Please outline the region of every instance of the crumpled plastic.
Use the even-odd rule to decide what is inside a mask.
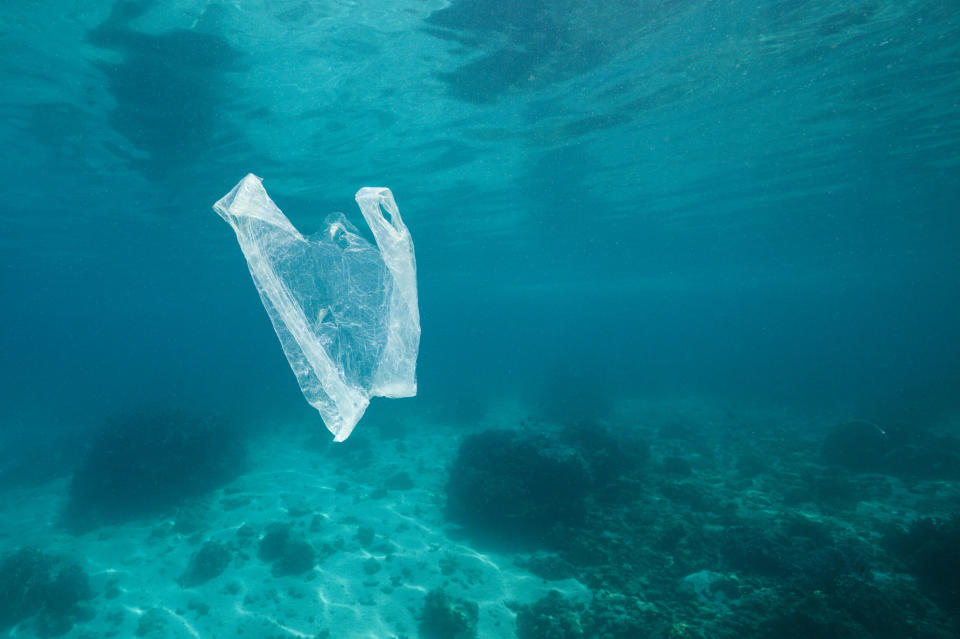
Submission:
[[[317,409],[336,442],[347,439],[374,396],[407,397],[417,394],[415,373],[420,337],[414,244],[389,189],[365,187],[355,197],[377,245],[370,244],[342,214],[328,215],[324,230],[307,238],[300,234],[266,193],[259,177],[249,174],[213,206],[215,210],[234,230],[254,283],[306,400]]]

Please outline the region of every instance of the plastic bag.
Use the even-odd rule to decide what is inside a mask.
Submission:
[[[306,400],[316,408],[337,442],[347,439],[373,396],[404,397],[416,395],[415,371],[420,335],[414,244],[389,189],[365,187],[356,194],[356,200],[377,244],[373,246],[340,213],[328,216],[324,231],[305,239],[267,195],[259,177],[249,174],[213,206],[216,211],[234,229],[256,287]]]

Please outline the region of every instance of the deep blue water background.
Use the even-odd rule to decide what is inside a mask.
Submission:
[[[957,411],[960,385],[960,5],[949,2],[612,2],[208,2],[7,2],[0,10],[0,182],[0,415],[6,435],[87,427],[120,410],[149,404],[225,413],[242,420],[312,419],[256,295],[233,235],[209,207],[249,171],[262,176],[272,197],[302,231],[314,231],[331,210],[360,219],[351,196],[362,185],[390,186],[416,242],[423,328],[418,397],[401,409],[439,412],[461,420],[503,395],[519,395],[547,413],[602,416],[619,397],[700,394],[731,402],[783,402],[816,412],[832,408],[878,419],[916,420]]]

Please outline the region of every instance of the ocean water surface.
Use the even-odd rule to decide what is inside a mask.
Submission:
[[[0,22],[0,634],[21,637],[599,638],[946,638],[960,633],[960,59],[960,5],[951,2],[774,0],[758,3],[687,1],[310,0],[5,2]],[[415,399],[375,399],[349,440],[334,445],[317,412],[304,401],[232,234],[210,207],[248,173],[255,173],[293,224],[309,235],[337,210],[367,234],[353,195],[364,186],[390,187],[415,242],[422,332]]]

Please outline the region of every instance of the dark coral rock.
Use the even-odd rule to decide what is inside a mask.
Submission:
[[[34,631],[38,637],[59,637],[64,635],[72,629],[74,624],[73,620],[62,616],[56,616],[45,614],[40,614],[34,622]]]
[[[202,494],[227,482],[243,470],[245,459],[244,441],[238,431],[222,419],[195,418],[175,413],[138,414],[131,413],[109,420],[95,437],[87,457],[74,474],[64,515],[67,523],[82,529],[170,510],[188,498]]]
[[[652,606],[635,597],[604,591],[596,593],[588,609],[581,616],[586,637],[601,637],[605,639],[634,639],[646,637],[657,637],[670,636],[663,631],[665,622],[661,613]]]
[[[93,597],[93,592],[90,586],[88,577],[81,567],[75,564],[68,564],[61,567],[55,578],[48,584],[45,600],[45,610],[55,616],[69,615],[76,605]]]
[[[735,526],[727,529],[723,535],[721,553],[728,567],[734,571],[755,575],[786,578],[792,574],[788,553],[789,547],[788,541],[773,531],[755,527]]]
[[[960,438],[937,434],[920,427],[910,427],[896,426],[886,429],[894,444],[894,450],[888,457],[887,473],[905,477],[953,480],[960,480]]]
[[[192,587],[206,582],[222,574],[231,561],[231,553],[224,545],[214,541],[208,541],[192,557],[186,571],[179,581],[182,587]]]
[[[907,531],[895,531],[887,535],[886,542],[889,549],[901,559],[923,588],[938,599],[955,604],[960,600],[960,513],[947,518],[922,518],[912,522]]]
[[[777,578],[782,586],[801,591],[808,591],[831,588],[837,578],[847,574],[859,575],[866,571],[870,563],[871,547],[855,538],[850,538],[831,541],[832,537],[814,522],[800,522],[792,520],[787,522],[783,532],[774,526],[766,529],[754,526],[741,526],[728,528],[723,535],[721,552],[727,566],[736,572],[748,575]]]
[[[831,609],[823,597],[812,594],[796,603],[786,602],[785,609],[778,615],[760,625],[756,637],[760,639],[809,639],[813,637],[820,639],[866,639],[869,635],[864,635],[856,623],[846,614]]]
[[[585,636],[580,617],[583,610],[583,606],[574,605],[566,599],[556,590],[551,590],[548,594],[530,606],[521,607],[517,614],[517,639],[579,639]]]
[[[461,445],[447,485],[447,515],[466,526],[480,532],[513,537],[543,538],[555,524],[580,520],[584,512],[584,500],[590,488],[590,478],[585,461],[575,449],[548,435],[523,435],[508,431],[494,430],[467,437]]]
[[[301,574],[312,570],[316,562],[316,551],[305,539],[294,537],[288,524],[280,523],[275,523],[270,525],[260,543],[259,556],[262,560],[273,563],[272,574],[277,577]]]
[[[363,566],[363,570],[367,575],[371,575],[375,574],[380,571],[382,567],[380,563],[377,559],[371,557],[364,561]]]
[[[260,542],[259,549],[259,558],[265,561],[272,562],[282,557],[289,542],[291,537],[291,528],[289,524],[281,523],[273,523],[268,526],[265,533]]]
[[[277,577],[303,574],[313,569],[316,562],[316,553],[313,547],[304,539],[292,539],[287,543],[283,555],[273,563],[272,574]]]
[[[650,456],[649,445],[627,429],[616,433],[606,426],[591,421],[582,421],[565,428],[561,436],[563,440],[578,451],[585,461],[588,467],[593,490],[597,498],[603,501],[628,501],[634,499],[636,495],[628,494],[624,495],[618,484],[626,477],[634,474],[645,465]]]
[[[883,500],[891,495],[891,487],[886,478],[880,475],[855,475],[838,470],[828,471],[822,473],[807,475],[804,479],[807,484],[806,490],[807,494],[805,500],[815,502],[828,507],[840,509],[848,509],[853,507],[860,501]]]
[[[829,589],[793,590],[789,596],[766,602],[767,618],[757,624],[757,631],[749,636],[759,639],[796,639],[812,637],[824,637],[830,639],[901,639],[907,637],[918,639],[945,639],[956,634],[947,630],[952,625],[907,583],[894,581],[876,582],[872,578],[847,575],[836,580]]]
[[[71,630],[75,623],[91,617],[89,610],[82,607],[82,602],[91,599],[93,595],[86,573],[77,565],[63,562],[36,549],[24,548],[0,559],[0,631],[35,616],[34,631],[40,637],[60,636]]]
[[[917,600],[911,597],[908,590],[897,587],[882,588],[857,578],[843,577],[831,592],[832,600],[841,608],[872,637],[876,639],[897,639],[903,637],[923,637],[928,635],[919,629],[920,623],[926,615],[925,607]]]
[[[6,629],[35,614],[43,607],[46,596],[46,590],[49,584],[52,560],[38,550],[31,548],[24,548],[0,560],[0,629]]]
[[[921,427],[882,427],[869,421],[852,421],[835,426],[828,431],[821,448],[824,462],[856,472],[882,473],[906,477],[960,479],[960,440],[931,433]]]
[[[370,546],[373,542],[375,538],[375,531],[372,527],[366,526],[359,526],[356,537],[358,542],[363,546],[366,547]]]
[[[474,639],[477,635],[477,627],[479,616],[479,608],[476,603],[448,596],[442,589],[436,589],[427,593],[420,617],[419,629],[421,639]]]
[[[840,579],[845,577],[862,575],[867,571],[869,563],[869,548],[851,540],[841,540],[829,546],[810,547],[791,545],[785,558],[791,566],[790,577],[785,584],[799,591],[833,590]]]

